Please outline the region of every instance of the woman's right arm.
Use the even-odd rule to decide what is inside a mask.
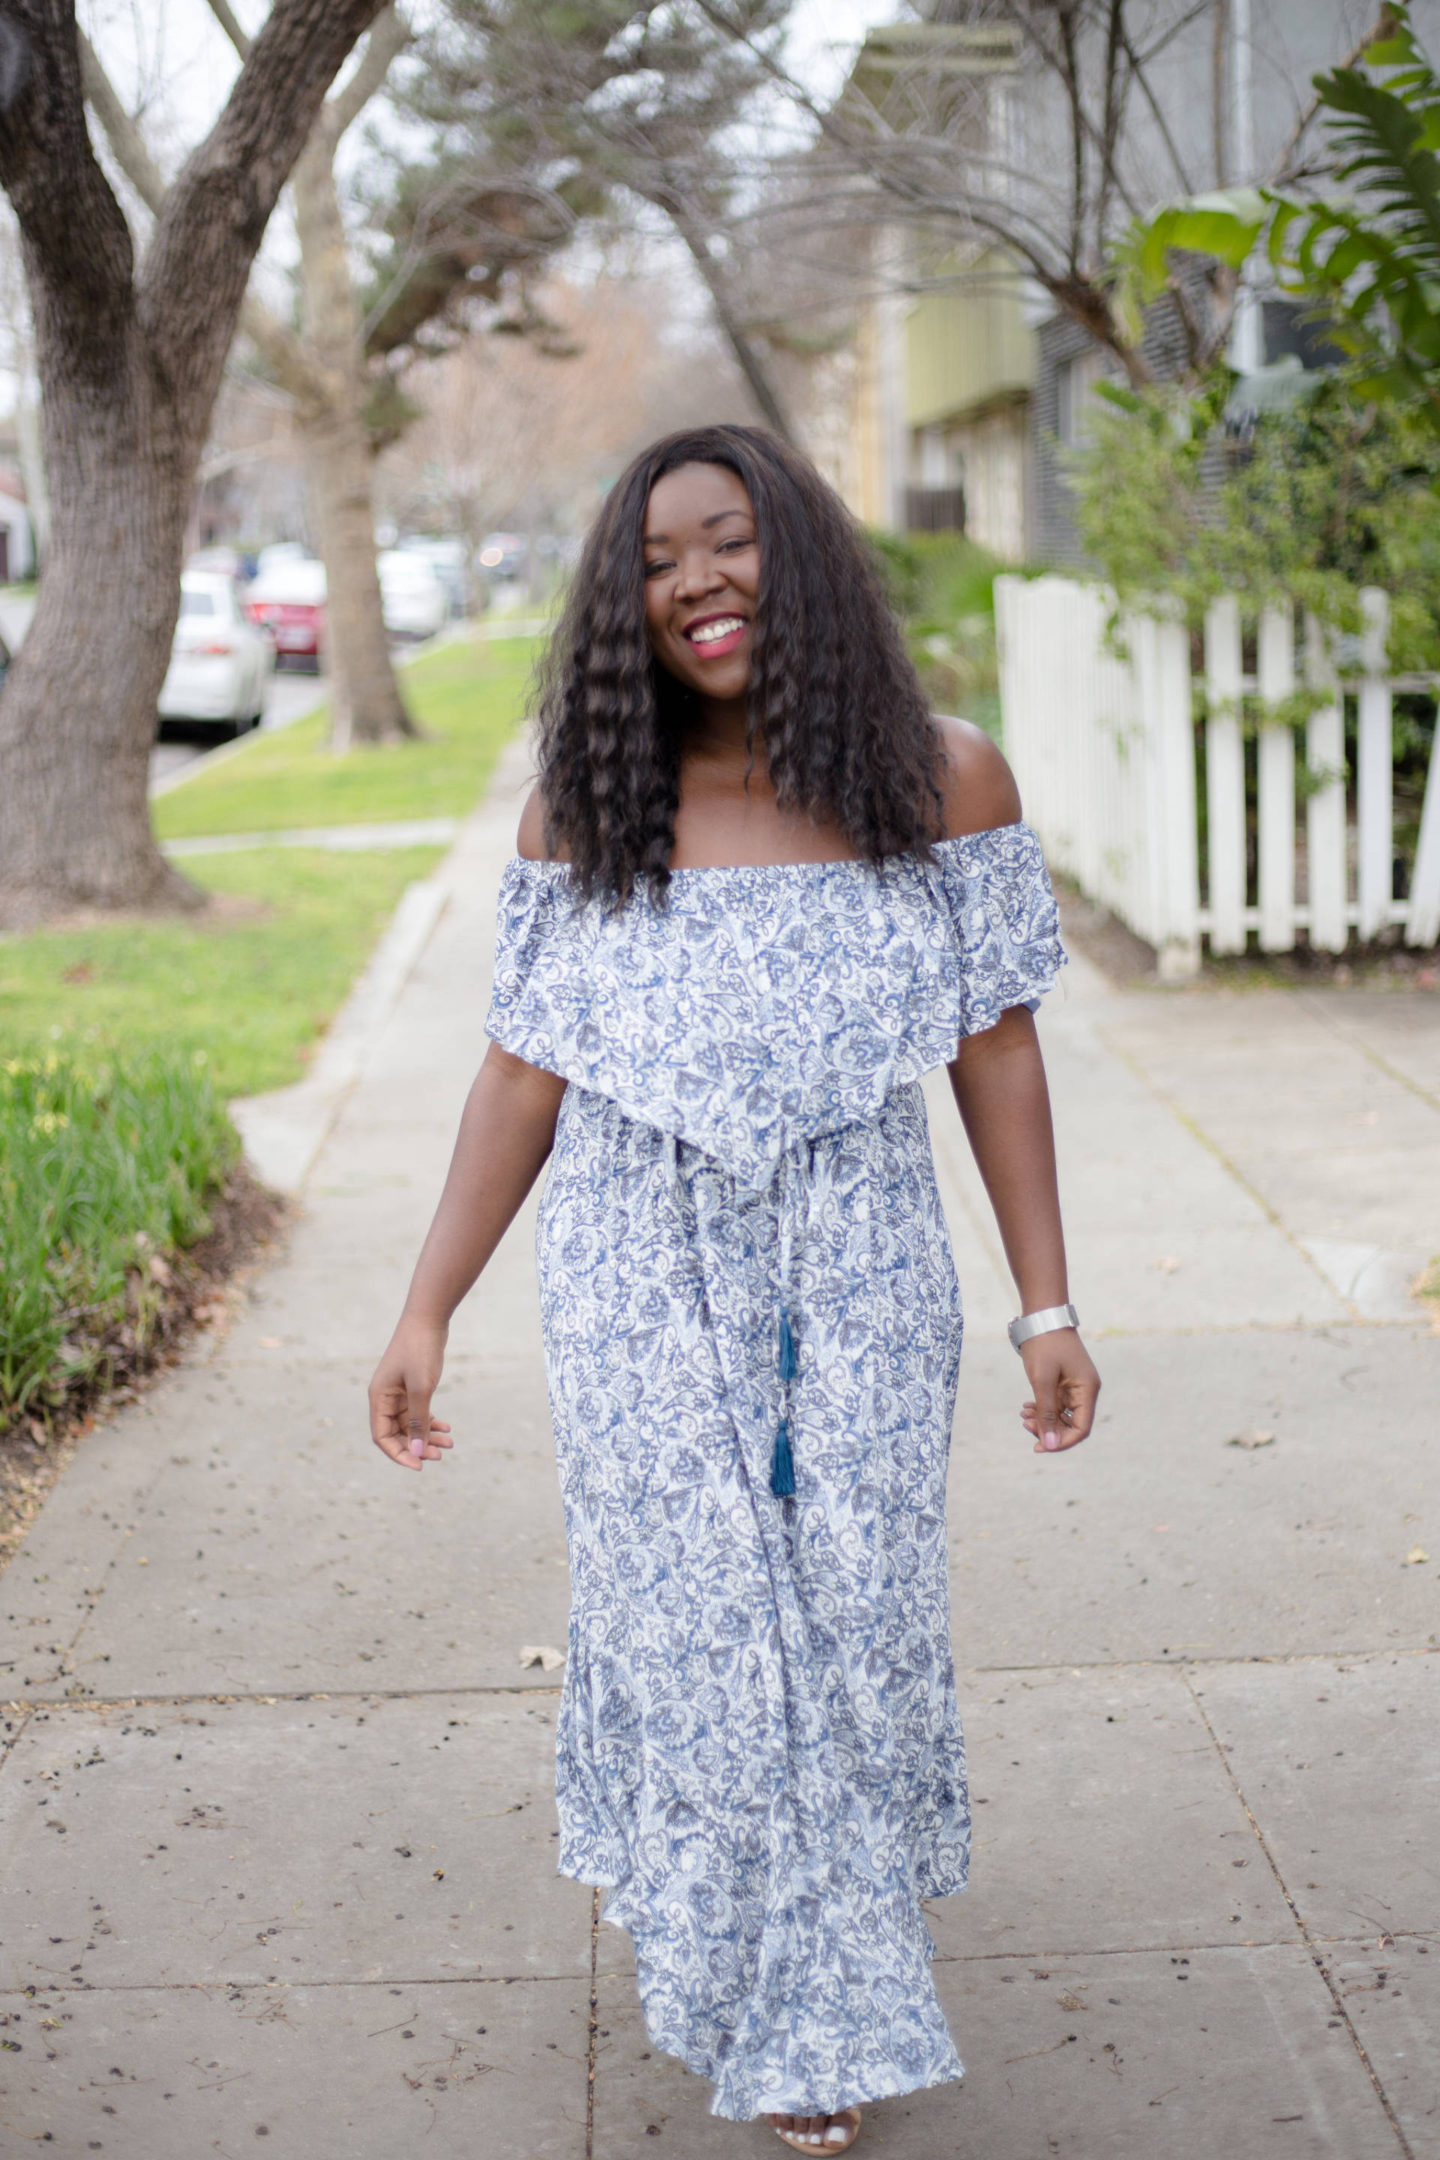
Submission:
[[[447,1425],[430,1417],[431,1399],[440,1378],[450,1317],[482,1271],[524,1201],[549,1154],[566,1082],[492,1044],[468,1097],[443,1194],[416,1268],[400,1322],[371,1382],[369,1392],[372,1438],[392,1462],[417,1470],[450,1445]]]

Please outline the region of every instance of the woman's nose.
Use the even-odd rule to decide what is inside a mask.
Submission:
[[[723,570],[707,553],[681,559],[676,588],[677,598],[695,599],[717,590],[724,582]]]

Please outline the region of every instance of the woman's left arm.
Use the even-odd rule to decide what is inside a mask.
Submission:
[[[995,1026],[965,1038],[948,1072],[962,1121],[994,1211],[1024,1313],[1066,1304],[1069,1296],[1049,1097],[1034,1017],[1024,1006],[1006,1009]],[[1060,1452],[1084,1439],[1091,1431],[1101,1381],[1075,1329],[1065,1328],[1031,1337],[1020,1351],[1034,1398],[1022,1408],[1022,1421],[1035,1438],[1035,1452]]]

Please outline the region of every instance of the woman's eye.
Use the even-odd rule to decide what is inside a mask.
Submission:
[[[663,560],[655,560],[646,563],[644,567],[644,576],[648,579],[657,574],[674,566],[667,561]]]

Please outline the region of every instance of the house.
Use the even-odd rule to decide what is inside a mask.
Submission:
[[[871,295],[856,326],[848,385],[851,450],[833,475],[860,517],[899,530],[963,529],[1004,559],[1067,562],[1080,556],[1064,454],[1085,445],[1094,388],[1119,365],[998,242],[942,247],[935,220],[907,225],[898,217],[875,234]],[[1135,208],[1145,212],[1179,196],[1272,174],[1310,103],[1312,75],[1349,57],[1374,18],[1368,0],[1214,0],[1202,8],[1171,0],[1173,24],[1159,22],[1163,4],[1146,16],[1146,36],[1159,43],[1144,99],[1131,90],[1112,230]],[[1014,23],[997,22],[982,0],[932,0],[923,19],[871,32],[844,95],[861,97],[890,124],[984,168],[998,207],[1040,215],[1064,199],[1054,175],[1066,162],[1070,123],[1059,81]],[[1261,369],[1293,351],[1307,367],[1329,358],[1282,301],[1256,294],[1242,309],[1231,358],[1244,370]],[[1159,377],[1180,373],[1187,358],[1177,323],[1162,304],[1147,327],[1145,355]],[[1440,0],[1415,0],[1412,17],[1421,36],[1440,47]]]
[[[853,453],[831,475],[863,521],[910,531],[964,530],[1003,558],[1018,559],[1026,553],[1030,455],[1028,413],[1035,371],[1034,303],[1017,268],[998,247],[954,249],[896,226],[882,226],[874,235],[872,292],[855,326],[848,386]],[[880,111],[912,103],[917,76],[934,88],[956,147],[981,148],[1008,126],[1007,88],[1023,60],[1021,35],[1013,25],[932,21],[900,23],[869,33],[847,90]]]

